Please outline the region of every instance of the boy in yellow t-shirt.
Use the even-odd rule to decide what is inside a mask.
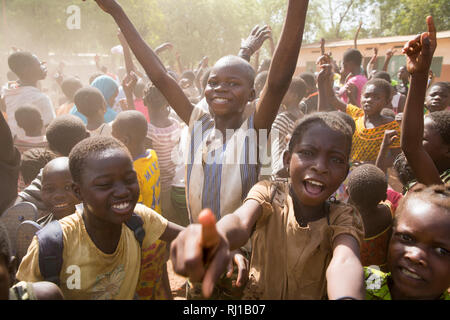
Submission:
[[[141,266],[144,258],[142,251],[152,245],[157,240],[172,241],[182,228],[168,221],[151,209],[141,204],[136,205],[139,197],[139,185],[130,154],[124,145],[116,139],[98,136],[83,140],[73,148],[69,156],[69,166],[74,183],[73,190],[83,204],[83,208],[78,208],[77,212],[60,220],[63,241],[62,262],[59,277],[61,290],[66,299],[135,299],[138,285]],[[23,259],[17,274],[17,280],[22,281],[34,282],[43,280],[39,264],[39,242],[35,236],[26,255]],[[142,249],[132,230],[124,224],[131,218],[133,212],[141,217],[145,234],[142,243]]]
[[[157,155],[155,151],[150,149],[145,150],[145,140],[148,125],[144,115],[142,113],[133,110],[119,113],[112,126],[112,135],[126,145],[132,156],[133,160],[133,165],[137,175],[140,191],[139,202],[161,214],[160,197],[160,172]],[[157,241],[148,247],[143,247],[142,269],[141,276],[137,290],[137,293],[141,299],[172,299],[171,294],[166,265],[166,242]]]

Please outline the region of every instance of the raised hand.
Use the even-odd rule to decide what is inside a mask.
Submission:
[[[202,292],[204,297],[208,298],[212,294],[215,283],[226,270],[231,260],[231,256],[228,243],[223,236],[219,234],[216,228],[216,220],[212,211],[208,209],[204,209],[199,216],[199,224],[192,224],[179,234],[176,239],[172,242],[170,251],[171,259],[175,272],[181,275],[189,277],[192,281],[197,282],[202,281]]]
[[[396,130],[385,130],[383,139],[382,144],[381,146],[386,148],[387,147],[391,146],[395,141],[398,141],[399,137]]]
[[[243,40],[241,44],[241,48],[244,48],[249,50],[250,52],[248,53],[251,57],[256,51],[260,49],[263,44],[265,40],[269,39],[272,35],[272,32],[269,26],[266,25],[260,28],[257,24],[252,30],[250,34],[247,38],[248,39]]]
[[[428,16],[426,20],[427,24],[428,32],[425,32],[418,36],[414,39],[407,42],[401,52],[406,55],[407,64],[406,62],[407,71],[411,74],[418,73],[424,73],[428,75],[428,71],[430,67],[432,60],[433,55],[437,45],[436,36],[436,30],[432,16]]]
[[[394,55],[397,50],[396,51],[393,47],[392,49],[389,49],[386,53],[386,57],[390,59]]]
[[[123,91],[132,93],[133,92],[135,87],[138,80],[137,76],[132,70],[130,73],[126,75],[122,82]]]

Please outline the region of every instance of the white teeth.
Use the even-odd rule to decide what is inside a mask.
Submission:
[[[56,208],[62,208],[67,206],[69,204],[65,203],[64,204],[56,205],[53,206]]]
[[[421,280],[421,279],[417,274],[413,273],[406,269],[402,268],[401,269],[402,273],[403,273],[408,276],[414,279]]]
[[[129,202],[124,202],[126,203],[122,203],[114,205],[113,206],[114,209],[122,210],[128,208],[130,204]]]
[[[225,103],[229,101],[226,99],[220,98],[216,98],[215,97],[214,102],[219,103]]]
[[[322,187],[323,185],[322,183],[315,181],[311,180],[307,180],[308,183],[318,186]]]

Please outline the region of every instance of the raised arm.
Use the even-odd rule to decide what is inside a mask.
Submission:
[[[369,78],[373,70],[376,70],[376,66],[378,53],[378,48],[374,47],[373,49],[374,53],[370,60],[369,61],[366,67],[366,72]]]
[[[254,124],[256,129],[266,129],[268,133],[277,114],[282,100],[288,89],[295,71],[302,41],[307,9],[309,0],[289,0],[286,19],[283,28],[280,39],[274,53],[269,70],[267,81],[263,89],[255,111]]]
[[[407,56],[407,69],[410,74],[410,87],[408,93],[402,120],[401,143],[401,147],[412,170],[418,182],[428,185],[442,183],[437,169],[432,159],[423,146],[424,120],[423,109],[427,86],[428,74],[434,52],[437,46],[436,39],[436,31],[432,17],[430,15],[427,19],[428,31],[407,42],[402,51]]]
[[[151,81],[161,92],[178,115],[185,123],[189,123],[191,114],[194,107],[184,93],[178,84],[169,74],[155,52],[150,48],[142,38],[120,5],[114,0],[95,0],[98,5],[107,13],[111,15],[121,30],[124,36],[135,56],[144,69]]]
[[[387,72],[389,64],[393,56],[396,51],[393,47],[392,49],[389,49],[386,53],[386,57],[382,70]]]
[[[345,113],[347,105],[338,98],[335,93],[333,88],[332,75],[332,67],[329,63],[320,65],[321,70],[319,73],[317,81],[318,83],[318,90],[319,94],[318,99],[318,112],[329,111],[331,106],[332,107]],[[319,61],[325,61],[327,60],[321,57]]]

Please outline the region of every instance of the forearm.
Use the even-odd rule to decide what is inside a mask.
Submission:
[[[352,297],[356,299],[364,299],[365,294],[364,277],[363,269],[359,257],[359,247],[358,243],[354,237],[347,234],[341,234],[334,241],[338,243],[333,251],[333,257],[331,260],[326,272],[328,298],[332,300],[344,297]]]
[[[386,57],[382,70],[382,71],[386,71],[388,70],[388,66],[390,62],[391,57]]]
[[[421,75],[419,74],[411,75],[411,82],[403,114],[401,136],[401,147],[405,154],[413,152],[419,148],[423,148],[422,144],[424,128],[424,118],[423,114],[424,102],[426,92],[427,78],[426,74]]]
[[[385,173],[388,165],[387,166],[387,161],[388,147],[382,145],[378,154],[375,165]]]
[[[261,94],[261,98],[256,110],[255,125],[255,129],[265,129],[270,130],[272,124],[277,114],[281,102],[288,89],[295,71],[301,46],[308,4],[308,0],[290,0],[289,2],[286,20],[283,29],[281,37],[272,59],[266,84]]]
[[[141,64],[151,80],[155,85],[167,76],[167,71],[154,51],[147,45],[124,12],[122,8],[111,14],[113,18],[123,33],[127,42],[140,64]]]

